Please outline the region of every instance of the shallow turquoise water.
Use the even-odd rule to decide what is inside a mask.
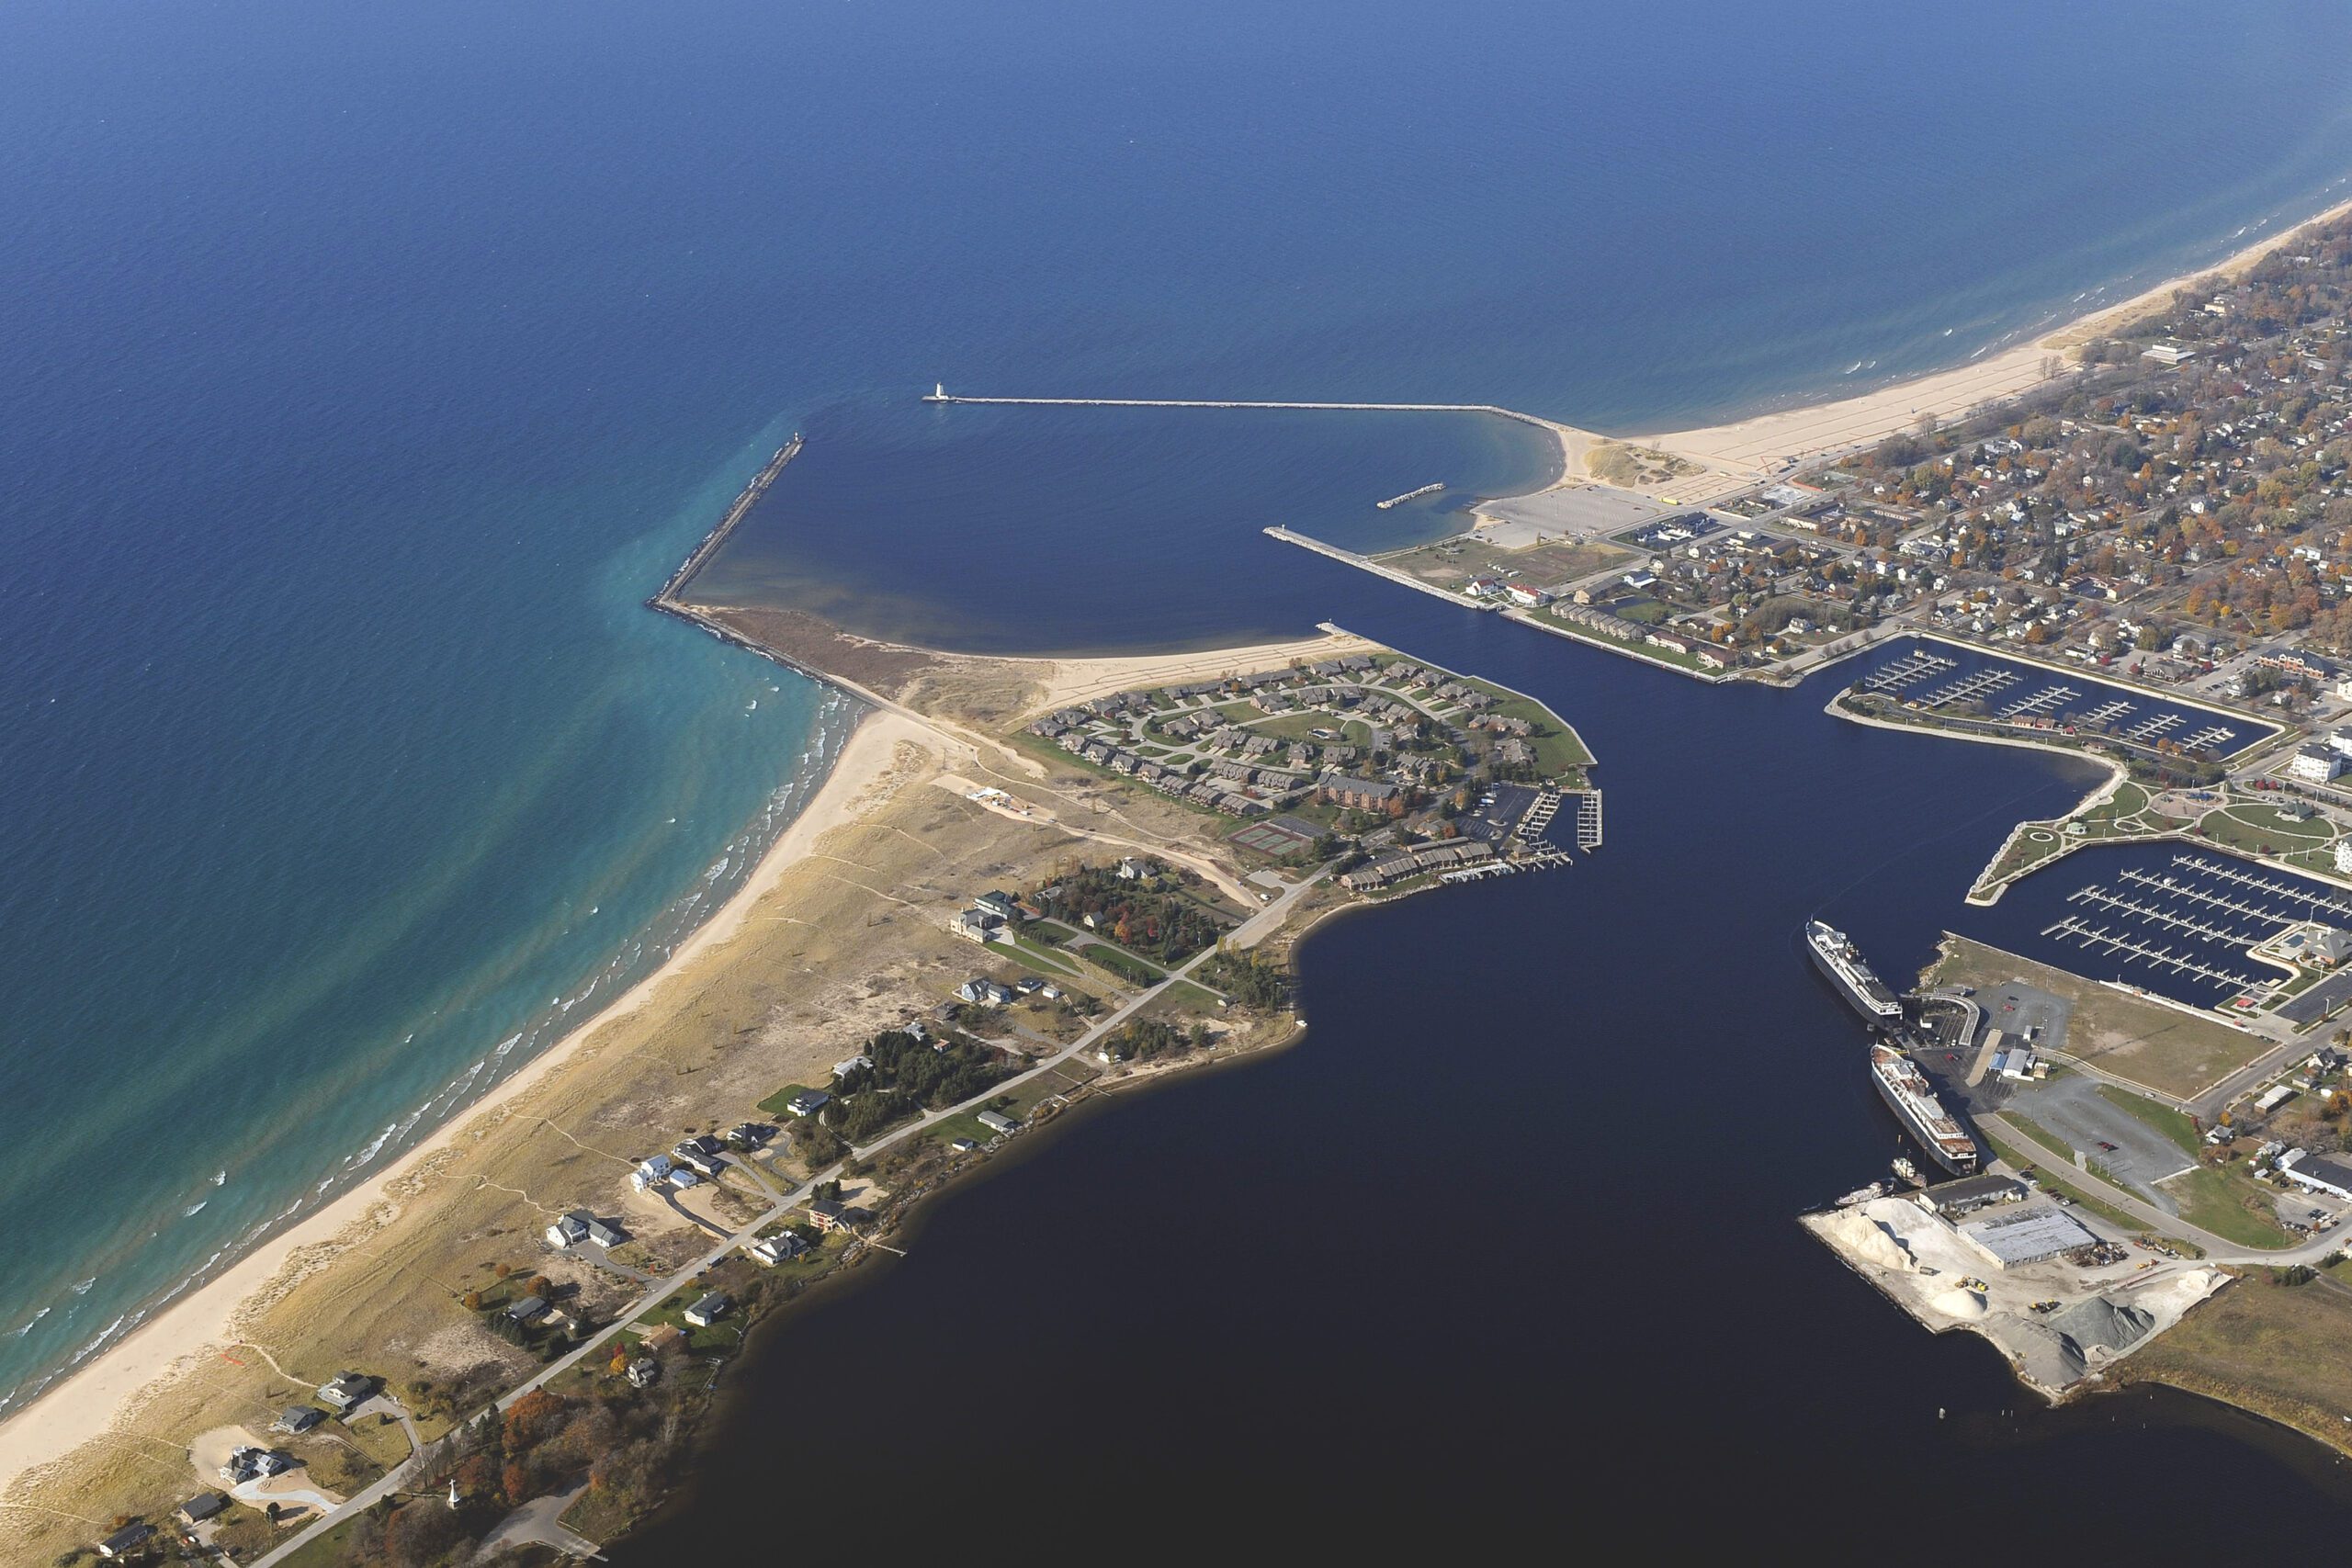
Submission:
[[[2344,14],[2326,6],[1986,6],[1931,51],[1863,6],[681,6],[117,8],[32,0],[0,16],[0,511],[10,546],[0,637],[0,1386],[17,1398],[243,1242],[374,1168],[644,967],[726,889],[838,736],[813,691],[639,604],[786,432],[947,381],[1000,392],[1497,401],[1602,427],[1663,426],[1952,361],[2322,205],[2352,163]],[[1173,553],[1149,641],[1285,626],[1315,607],[1272,546],[1238,557],[1246,592],[1219,599],[1180,494],[1098,500],[1148,529],[1099,530],[1082,564],[1115,583],[1136,539]],[[1060,450],[1010,438],[951,476],[965,496],[1051,498],[1117,466],[1099,429]],[[1258,523],[1231,499],[1270,474],[1312,508],[1363,471],[1353,450],[1291,458],[1259,435],[1243,463],[1191,493],[1237,551]],[[926,572],[1024,543],[952,487],[931,492]],[[850,431],[831,493],[905,508],[890,445]],[[972,594],[955,631],[973,645],[1010,640],[1000,595]],[[865,596],[879,586],[849,536],[832,564]]]

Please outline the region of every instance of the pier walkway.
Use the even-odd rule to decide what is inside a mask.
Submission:
[[[946,394],[943,390],[924,395],[923,401],[934,403],[1009,406],[1265,410],[1346,412],[1456,412],[1484,414],[1512,420],[1558,434],[1595,440],[1608,439],[1568,425],[1497,405],[1438,403],[1277,400],[1001,397]]]

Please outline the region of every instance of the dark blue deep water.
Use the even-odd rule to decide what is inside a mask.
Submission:
[[[885,453],[900,399],[937,379],[1006,392],[1495,401],[1609,428],[1664,427],[1955,361],[2324,206],[2352,167],[2351,20],[2332,5],[1983,6],[1922,39],[1861,4],[1098,6],[1065,4],[316,5],[25,0],[0,16],[0,488],[9,557],[0,635],[0,1398],[16,1399],[268,1227],[366,1174],[646,968],[718,898],[816,776],[846,716],[810,688],[640,610],[639,603],[786,431],[843,429],[845,450]],[[1851,738],[1880,794],[1775,763],[1801,703],[1723,700],[1552,644],[1526,651],[1431,604],[1382,610],[1556,666],[1612,771],[1611,865],[1347,924],[1309,950],[1317,1041],[1254,1081],[1383,1059],[1461,1074],[1444,1126],[1333,1121],[1320,1205],[1250,1218],[1351,1258],[1392,1372],[1371,1376],[1340,1337],[1324,1359],[1450,1443],[1486,1440],[1422,1391],[1538,1392],[1578,1432],[1636,1414],[1566,1376],[1612,1291],[1572,1264],[1702,1213],[1772,1247],[1788,1208],[1846,1179],[1849,1130],[1745,1122],[1738,1153],[1771,1152],[1731,1199],[1664,1172],[1613,1113],[1634,1085],[1703,1084],[1719,1054],[1846,1085],[1845,1049],[1770,1007],[1725,1033],[1668,961],[1686,952],[1767,953],[1816,895],[1927,829],[1873,806],[1890,790],[1987,779],[1980,834],[2019,795],[2064,794],[2014,757],[1920,771],[1896,738]],[[1256,537],[1255,495],[1310,513],[1387,490],[1368,428],[1226,440],[1193,501],[1249,588],[1219,605],[1179,505],[1117,493],[1117,453],[1076,427],[1059,454],[1024,434],[960,444],[968,494],[1101,507],[1091,571],[1109,583],[1145,544],[1182,558],[1141,640],[1165,644],[1352,611],[1339,569]],[[1408,1016],[1350,976],[1436,942],[1532,1068],[1453,1041],[1375,1032]],[[1172,1096],[1193,1158],[1263,1159],[1291,1104],[1245,1076]],[[1185,1312],[1206,1338],[1297,1344],[1333,1303],[1250,1274],[1240,1249],[1198,1276],[1240,1319]],[[1903,886],[1871,879],[1838,907],[1894,965],[1933,942],[1928,900],[1981,846],[1957,834]],[[1785,1392],[1718,1363],[1657,1369],[1704,1435],[1696,1477]],[[1809,1340],[1917,1346],[1813,1260],[1773,1283]],[[1403,481],[1498,482],[1532,459],[1490,436],[1401,434]],[[1144,1440],[1115,1382],[1063,1391],[1028,1372],[999,1381],[1114,1450]],[[1018,552],[1017,513],[939,506],[925,571],[952,569],[958,545]],[[1614,815],[1702,778],[1734,747],[1742,808],[1666,810],[1645,838]],[[1400,1194],[1509,1195],[1537,1168],[1572,1208],[1448,1205],[1449,1232]],[[1083,1292],[1065,1301],[1076,1366],[1129,1365]],[[1019,641],[978,594],[951,631],[970,647]],[[861,596],[888,585],[844,535],[829,558]],[[1657,1428],[1631,1428],[1592,1473],[1650,1464]],[[1198,1168],[1140,1156],[1129,1179],[1177,1195]],[[1996,1398],[1981,1354],[1940,1345],[1928,1354]],[[836,487],[904,508],[887,461]],[[1675,715],[1722,739],[1692,752],[1648,737]],[[1046,1254],[976,1214],[967,1245]],[[1071,1230],[1133,1254],[1153,1233],[1141,1213],[1131,1230]],[[1143,1117],[1086,1134],[1153,1155]],[[1211,1097],[1282,1111],[1257,1135]],[[1856,1380],[1917,1374],[1875,1357],[1840,1366]],[[1378,1245],[1333,1227],[1385,1210]],[[1472,645],[1421,651],[1484,669]]]
[[[2257,1494],[2305,1517],[2344,1517],[2352,1475],[2321,1449],[2233,1411],[2163,1392],[2042,1409],[1981,1339],[1929,1336],[1797,1227],[1794,1216],[1867,1179],[1905,1145],[1863,1076],[1864,1031],[1804,957],[1799,931],[1815,915],[1854,932],[1881,973],[1907,980],[1962,916],[1961,895],[2016,818],[2062,810],[2104,773],[2047,754],[1865,728],[1821,711],[1842,669],[1788,692],[1710,687],[1315,560],[1307,569],[1339,622],[1452,668],[1477,670],[1573,714],[1607,784],[1607,845],[1566,871],[1446,888],[1321,928],[1300,949],[1306,1036],[1282,1055],[1172,1085],[1039,1134],[929,1210],[907,1250],[756,1337],[678,1506],[615,1557],[628,1568],[719,1559],[774,1506],[762,1489],[781,1463],[827,1466],[826,1507],[803,1538],[913,1560],[1004,1531],[1045,1562],[1091,1560],[1105,1549],[1157,1562],[1294,1540],[1319,1553],[1499,1562],[1624,1542],[1644,1562],[1739,1556],[1880,1563],[1933,1517],[2030,1562],[2075,1560],[2070,1522],[2093,1506],[2100,1549],[2169,1562],[2240,1540],[2240,1521],[2181,1498]]]

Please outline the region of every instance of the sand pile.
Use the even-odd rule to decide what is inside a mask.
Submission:
[[[1855,1208],[1834,1214],[1826,1227],[1836,1243],[1860,1263],[1907,1273],[1917,1267],[1907,1247],[1885,1226]]]
[[[1982,1318],[1986,1315],[1987,1308],[1984,1299],[1980,1295],[1965,1289],[1955,1287],[1941,1292],[1926,1303],[1933,1310],[1956,1320],[1970,1320]]]

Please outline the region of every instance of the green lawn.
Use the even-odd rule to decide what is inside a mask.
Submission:
[[[732,1349],[741,1343],[743,1306],[740,1298],[727,1315],[705,1328],[686,1324],[684,1312],[714,1288],[689,1285],[644,1314],[631,1328],[622,1331],[641,1338],[646,1332],[665,1325],[676,1326],[685,1335],[685,1348],[695,1354]]]
[[[2294,1245],[2296,1239],[2276,1224],[2271,1193],[2246,1178],[2201,1165],[2196,1170],[2163,1184],[2179,1204],[2183,1220],[2234,1243],[2255,1248],[2282,1248]]]
[[[1001,943],[994,945],[1005,948],[1016,960],[1054,980],[1082,978],[1080,971],[1070,964],[1066,956],[1027,937],[1016,934],[1010,944]]]
[[[1134,984],[1148,986],[1165,978],[1165,973],[1148,961],[1121,948],[1104,939],[1091,938],[1082,947],[1073,942],[1073,948],[1081,957]]]
[[[1157,1015],[1173,1011],[1184,1011],[1213,1016],[1224,1010],[1216,993],[1190,981],[1179,979],[1172,982],[1150,1005],[1147,1011]]]
[[[2279,853],[2314,849],[2326,843],[2334,837],[2334,829],[2316,818],[2309,822],[2291,822],[2268,805],[2239,805],[2211,812],[2200,820],[2197,831],[2215,842],[2262,854]]]
[[[2201,1137],[2188,1115],[2140,1095],[2112,1085],[2101,1084],[2097,1090],[2102,1098],[2158,1131],[2193,1157],[2202,1147]]]
[[[1318,744],[1340,743],[1364,746],[1369,742],[1369,726],[1360,720],[1345,719],[1319,710],[1284,714],[1252,723],[1249,727],[1253,733],[1268,735],[1286,740],[1304,740]],[[1321,737],[1314,733],[1317,728],[1329,732]]]
[[[758,1109],[767,1115],[782,1118],[788,1116],[787,1106],[799,1094],[809,1091],[810,1086],[797,1084],[787,1084],[768,1098],[759,1102]]]

